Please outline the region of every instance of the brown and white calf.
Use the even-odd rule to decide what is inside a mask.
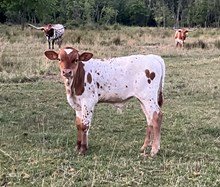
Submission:
[[[147,130],[145,140],[141,150],[143,151],[152,144],[151,155],[153,156],[158,153],[160,146],[160,134],[162,119],[161,107],[163,102],[163,89],[165,74],[165,65],[163,60],[160,56],[154,55],[134,55],[114,58],[107,60],[93,59],[93,53],[85,52],[81,54],[75,49],[67,46],[67,48],[61,49],[58,53],[54,51],[46,51],[45,54],[48,59],[53,60],[58,60],[61,74],[64,79],[66,91],[67,100],[71,107],[75,110],[76,116],[77,138],[77,149],[80,154],[84,154],[88,148],[88,134],[91,123],[95,105],[100,102],[104,102],[116,104],[123,103],[130,98],[135,97],[139,100],[147,121]]]
[[[175,41],[176,47],[180,46],[178,47],[184,47],[184,42],[186,38],[187,34],[190,30],[188,29],[175,29]]]

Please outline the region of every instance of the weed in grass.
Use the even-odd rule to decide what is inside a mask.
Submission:
[[[121,30],[122,25],[121,27],[119,24],[115,23],[112,28],[114,30]]]
[[[218,40],[214,42],[214,46],[218,49],[220,49],[220,40]]]
[[[112,43],[115,45],[121,45],[121,40],[120,36],[117,37],[112,40]]]
[[[200,40],[198,40],[198,41],[191,43],[186,43],[184,47],[187,49],[197,48],[206,49],[208,48],[207,42],[206,44],[204,41]]]

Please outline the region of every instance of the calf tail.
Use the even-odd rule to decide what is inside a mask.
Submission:
[[[162,107],[163,103],[163,94],[160,90],[158,97],[158,104],[160,108]]]
[[[165,64],[163,59],[162,58],[158,61],[160,62],[162,72],[161,77],[159,88],[158,93],[158,103],[159,107],[162,107],[164,99],[163,96],[163,92],[165,77]]]

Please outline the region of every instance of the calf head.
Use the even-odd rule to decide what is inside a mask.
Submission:
[[[177,38],[183,41],[186,39],[186,36],[189,31],[186,29],[178,29],[177,31],[176,29],[175,38]]]
[[[79,64],[82,61],[87,61],[91,59],[93,55],[92,53],[85,52],[81,54],[75,49],[70,47],[65,47],[67,48],[60,49],[58,53],[54,51],[48,50],[50,51],[45,51],[45,55],[48,59],[53,60],[58,60],[59,62],[59,64],[61,75],[62,76],[66,79],[72,79],[75,75],[77,71]]]
[[[44,31],[46,36],[48,37],[52,37],[54,34],[54,27],[53,29],[52,24],[49,24],[41,28],[42,31]]]

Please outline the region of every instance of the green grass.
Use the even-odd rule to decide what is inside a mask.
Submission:
[[[27,29],[23,32],[15,28],[2,26],[0,53],[0,185],[15,186],[51,186],[55,187],[66,186],[128,186],[195,187],[220,186],[220,100],[220,64],[219,49],[212,45],[215,41],[210,38],[205,42],[210,46],[208,49],[194,48],[190,50],[184,49],[175,49],[172,36],[172,31],[165,30],[161,37],[156,37],[153,28],[121,28],[119,30],[83,31],[87,32],[87,36],[82,35],[80,42],[76,44],[66,41],[74,37],[74,32],[80,34],[80,30],[67,31],[64,45],[76,46],[81,51],[92,51],[97,58],[142,53],[154,53],[162,55],[166,62],[165,101],[163,108],[164,117],[162,129],[161,152],[154,158],[148,157],[148,149],[145,156],[138,151],[144,142],[146,122],[137,100],[132,99],[128,102],[122,114],[118,114],[113,106],[106,104],[97,105],[89,137],[89,149],[86,156],[78,156],[74,149],[76,138],[75,118],[74,112],[68,104],[66,100],[64,85],[59,77],[59,71],[55,63],[48,62],[42,54],[47,45],[37,32]],[[189,35],[186,42],[197,41],[199,36],[194,37]],[[117,45],[113,42],[117,37],[121,40]],[[147,43],[157,43],[161,43],[155,46],[145,45]],[[20,42],[10,42],[9,36]],[[107,45],[101,45],[100,42],[105,41]],[[139,42],[139,36],[145,39]],[[27,45],[27,40],[33,41]],[[210,33],[214,32],[210,28]]]

